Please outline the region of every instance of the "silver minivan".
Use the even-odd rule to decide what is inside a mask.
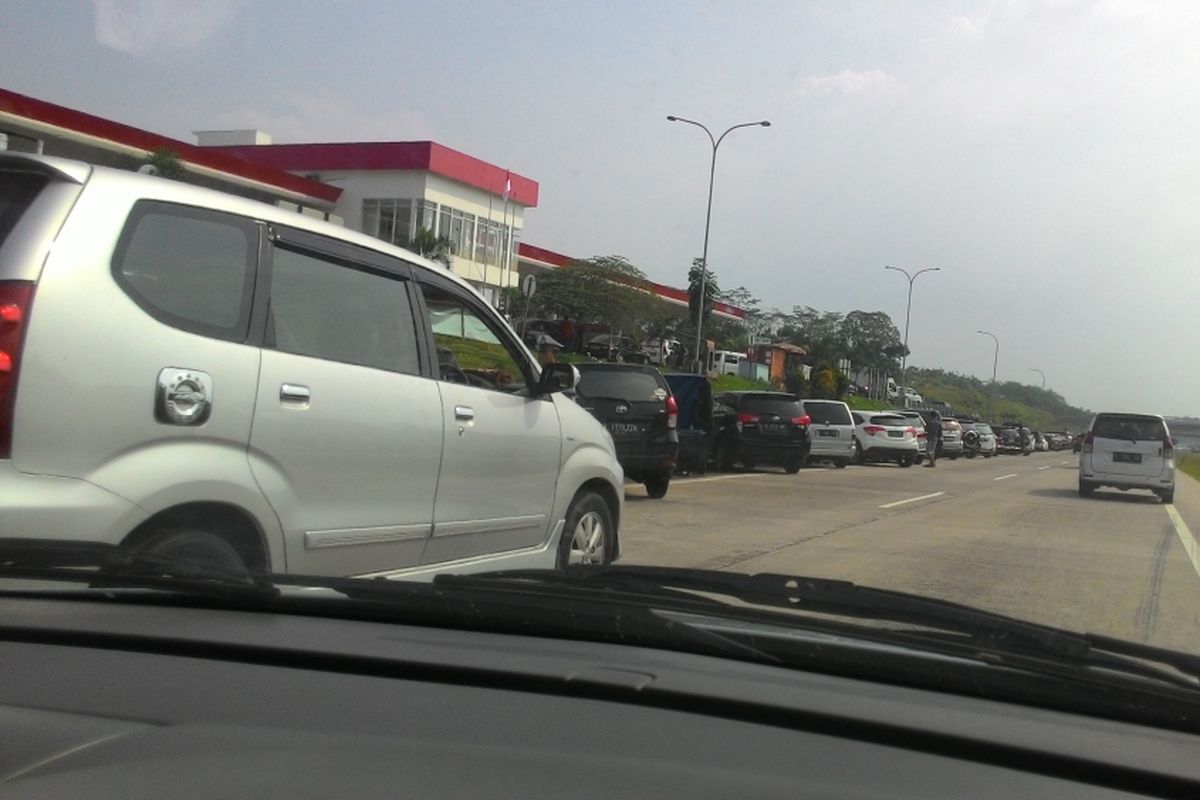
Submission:
[[[594,418],[561,392],[574,387],[579,373],[566,363],[541,368],[508,325],[471,287],[438,265],[364,235],[287,210],[170,180],[53,158],[0,154],[0,536],[97,541],[254,571],[394,577],[613,561],[619,554],[624,479],[609,435]]]
[[[1173,502],[1175,482],[1174,444],[1164,418],[1157,415],[1104,412],[1096,415],[1083,439],[1079,462],[1078,494],[1088,498],[1098,487],[1113,487],[1121,490],[1142,489],[1153,491],[1165,503]]]
[[[845,468],[855,456],[854,422],[848,405],[842,401],[822,399],[806,399],[801,401],[805,411],[811,419],[810,428],[810,438],[811,444],[808,461],[829,461],[839,468]]]

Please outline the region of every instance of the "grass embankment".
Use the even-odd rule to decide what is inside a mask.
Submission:
[[[989,398],[986,391],[935,380],[913,380],[913,386],[927,402],[933,400],[948,403],[957,415],[977,417],[997,424],[1009,420],[1018,420],[1033,430],[1079,430],[1079,423],[1057,419],[1053,413],[1032,407],[1020,402],[1003,398],[994,398],[989,405]]]
[[[852,410],[877,411],[886,410],[893,407],[884,401],[871,399],[858,396],[850,395],[844,399]]]
[[[1200,453],[1187,452],[1189,453],[1177,453],[1175,460],[1177,469],[1182,471],[1196,480],[1200,480]]]

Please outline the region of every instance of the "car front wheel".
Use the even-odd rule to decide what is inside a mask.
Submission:
[[[614,530],[611,510],[602,497],[595,492],[585,491],[577,496],[568,510],[565,527],[559,544],[558,561],[559,568],[575,564],[606,564],[611,561],[612,541]]]
[[[1090,497],[1096,488],[1094,484],[1080,479],[1078,486],[1078,493],[1080,497]]]
[[[665,496],[668,490],[671,476],[670,472],[664,472],[647,478],[644,482],[648,498],[656,499],[660,499]]]

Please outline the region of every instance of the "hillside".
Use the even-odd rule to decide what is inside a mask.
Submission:
[[[991,385],[976,378],[947,372],[939,369],[909,368],[908,372],[908,381],[928,402],[939,401],[949,404],[956,414],[974,416],[994,422],[1018,420],[1035,430],[1081,430],[1089,424],[1093,412],[1072,406],[1060,395],[1052,391],[1013,382],[998,383],[993,394]]]

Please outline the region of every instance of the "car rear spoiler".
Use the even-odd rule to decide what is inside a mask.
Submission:
[[[12,171],[20,171],[43,175],[50,178],[80,184],[85,183],[92,172],[90,165],[77,161],[28,153],[5,151],[0,153],[0,169]]]

